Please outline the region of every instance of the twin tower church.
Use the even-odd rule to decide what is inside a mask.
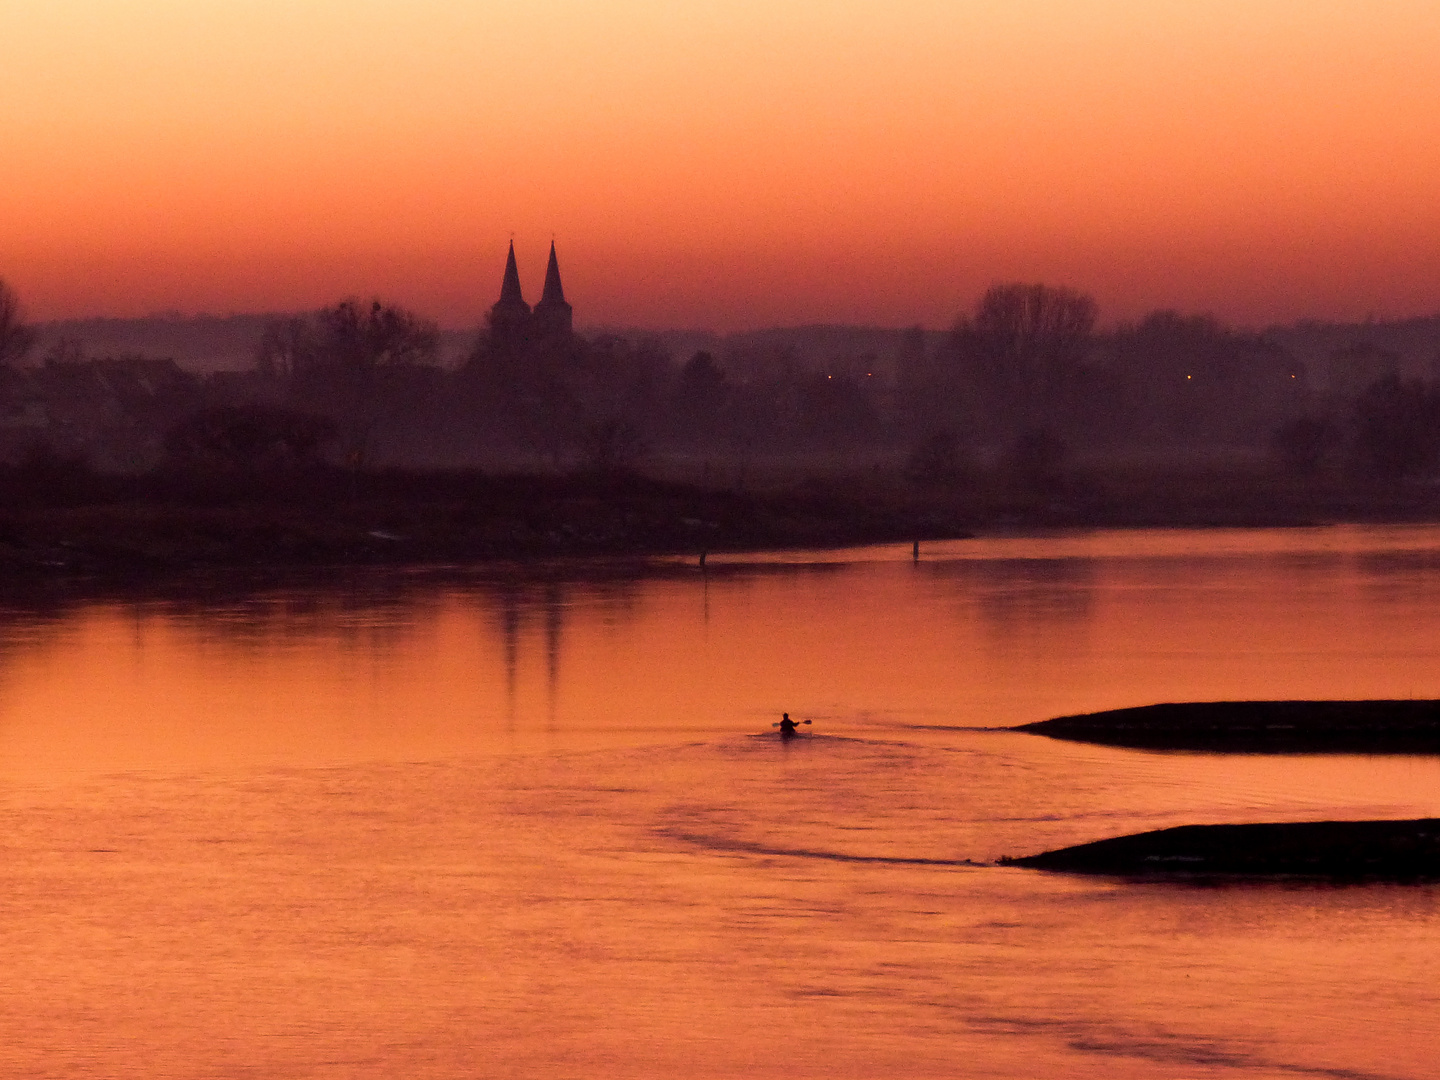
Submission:
[[[492,348],[503,351],[518,350],[537,344],[565,340],[572,336],[573,308],[564,298],[555,246],[552,241],[542,295],[533,308],[524,301],[512,241],[510,245],[499,298],[489,313],[489,328]]]

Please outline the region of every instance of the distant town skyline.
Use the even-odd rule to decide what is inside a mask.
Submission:
[[[495,301],[495,275],[513,235],[526,291],[538,293],[548,245],[558,239],[579,326],[739,329],[822,323],[945,327],[994,281],[1047,281],[1092,293],[1105,323],[1167,306],[1247,324],[1428,314],[1440,309],[1440,141],[1434,137],[1440,90],[1440,10],[1427,0],[1386,3],[1211,0],[1168,6],[1142,0],[920,0],[762,5],[740,0],[672,8],[629,0],[413,0],[212,0],[55,0],[6,8],[7,61],[0,73],[8,152],[0,178],[0,270],[34,319],[315,309],[345,295],[380,295],[455,327],[476,325]]]

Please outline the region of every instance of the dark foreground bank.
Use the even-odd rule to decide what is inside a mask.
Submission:
[[[765,494],[713,490],[625,475],[492,476],[475,473],[318,473],[274,478],[195,476],[106,478],[104,485],[62,499],[63,492],[0,502],[0,578],[136,577],[200,569],[291,568],[385,565],[407,566],[586,556],[641,556],[775,548],[828,547],[968,535],[954,520],[904,504],[872,502],[828,492]]]
[[[1142,749],[1264,753],[1440,753],[1440,702],[1432,700],[1369,700],[1361,701],[1252,701],[1167,703],[1056,718],[1020,726],[1017,730],[1063,739]]]
[[[1006,864],[1052,871],[1142,877],[1167,876],[1301,877],[1337,880],[1440,881],[1440,818],[1402,821],[1368,821],[1184,826],[1109,839],[1011,860]]]

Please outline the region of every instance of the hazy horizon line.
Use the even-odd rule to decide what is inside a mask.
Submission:
[[[899,333],[917,329],[927,333],[949,333],[966,313],[962,312],[949,322],[938,326],[921,322],[898,323],[818,321],[760,324],[723,328],[699,326],[612,323],[578,324],[575,333],[584,335],[627,334],[673,335],[723,338],[758,333],[827,330]],[[67,324],[164,322],[175,323],[221,322],[256,319],[290,319],[314,315],[329,305],[312,308],[217,312],[168,309],[136,315],[74,315],[34,320],[29,324],[39,331]],[[1234,322],[1208,310],[1186,310],[1176,306],[1157,306],[1146,312],[1174,311],[1184,316],[1214,318],[1221,324],[1238,331],[1260,333],[1273,329],[1311,326],[1356,327],[1418,323],[1440,319],[1440,308],[1413,314],[1381,317],[1371,313],[1362,319],[1328,317],[1313,315],[1262,324]],[[447,333],[469,333],[484,330],[484,314],[475,322],[459,323],[434,320],[441,331]],[[1140,318],[1118,319],[1097,324],[1097,332],[1104,333],[1138,322]],[[396,304],[428,319],[425,313],[395,300]]]

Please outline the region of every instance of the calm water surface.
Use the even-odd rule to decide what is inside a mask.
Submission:
[[[996,867],[997,857],[1182,822],[1440,816],[1440,759],[1412,757],[1222,757],[1071,746],[995,728],[1063,713],[1165,700],[1242,697],[1440,697],[1440,529],[1108,533],[932,544],[914,565],[908,547],[711,560],[707,574],[683,562],[385,575],[328,587],[227,590],[212,581],[166,597],[6,606],[0,637],[0,1077],[1305,1077],[1392,1080],[1440,1076],[1440,887],[1126,884]],[[813,720],[812,737],[782,746],[769,732],[781,709]]]

